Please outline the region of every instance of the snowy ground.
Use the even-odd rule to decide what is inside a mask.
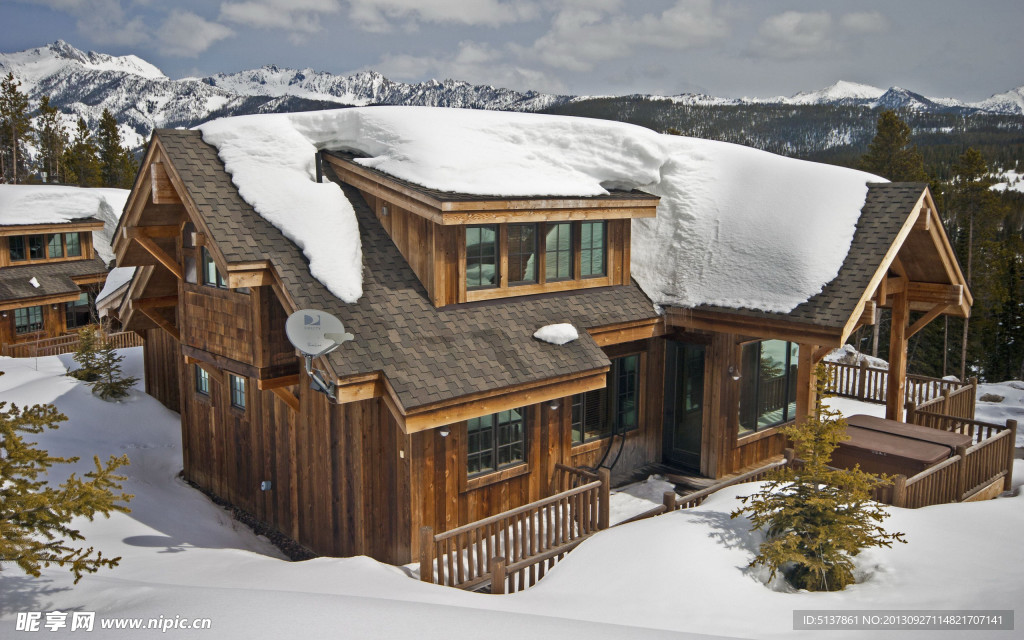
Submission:
[[[4,565],[0,574],[0,638],[33,637],[32,632],[15,631],[18,613],[54,611],[97,612],[92,637],[321,638],[389,638],[474,637],[497,630],[500,638],[636,638],[652,637],[817,638],[835,634],[793,631],[794,609],[1014,609],[1024,598],[1024,580],[1019,579],[1024,549],[1017,539],[1024,528],[1024,497],[1009,497],[983,503],[938,506],[917,510],[894,509],[886,527],[905,532],[910,543],[894,549],[865,551],[858,563],[863,582],[839,594],[792,593],[777,582],[765,586],[763,572],[745,569],[759,541],[743,519],[730,520],[736,495],[751,489],[746,485],[719,492],[700,507],[604,531],[580,546],[535,587],[520,594],[501,597],[467,593],[412,581],[399,569],[365,558],[319,559],[295,564],[282,559],[276,549],[176,478],[180,465],[178,417],[139,391],[122,404],[96,400],[82,384],[62,375],[71,356],[27,360],[0,359],[0,399],[23,404],[51,401],[72,418],[60,429],[37,437],[55,455],[129,454],[126,489],[135,495],[131,513],[77,523],[91,545],[123,558],[120,567],[84,577],[76,587],[67,572],[51,567],[39,580],[23,576],[15,566]],[[103,620],[162,617],[166,622],[210,618],[210,630],[132,631],[99,628]],[[655,479],[616,494],[616,520],[659,503],[667,482]],[[141,349],[130,349],[128,373],[141,376]],[[898,638],[932,638],[935,631],[887,632]],[[846,631],[838,637],[889,637],[885,633]],[[992,632],[972,637],[1021,637],[1020,632]],[[79,631],[48,632],[44,625],[38,634],[75,636]],[[1019,461],[1014,476],[1024,481],[1024,462]],[[960,631],[940,637],[966,637]]]

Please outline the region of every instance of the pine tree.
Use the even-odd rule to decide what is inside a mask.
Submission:
[[[893,181],[910,181],[914,182],[927,181],[922,156],[911,142],[911,129],[893,110],[885,110],[878,117],[876,134],[869,145],[868,153],[861,157],[860,165],[862,169]]]
[[[69,144],[68,137],[61,119],[59,110],[51,105],[49,96],[43,96],[40,101],[35,136],[38,153],[36,164],[40,173],[45,175],[45,182],[60,183],[65,176],[63,167],[65,151]]]
[[[90,383],[94,394],[105,400],[122,398],[128,395],[131,388],[139,379],[135,377],[123,377],[120,364],[123,360],[123,356],[119,355],[110,342],[104,341],[97,354],[97,367],[98,377]]]
[[[19,90],[21,84],[10,71],[7,76],[0,84],[0,142],[0,171],[5,182],[18,184],[20,174],[23,182],[27,169],[25,147],[32,129],[29,111],[28,97]]]
[[[69,184],[76,184],[81,187],[91,187],[100,186],[100,172],[97,146],[85,120],[79,117],[73,140],[64,153],[64,164],[66,172],[65,182]]]
[[[109,111],[104,109],[100,120],[97,138],[99,153],[100,176],[102,187],[132,188],[137,168],[136,163],[129,150],[123,147],[117,121]]]
[[[80,380],[91,382],[97,380],[100,376],[99,350],[100,346],[96,329],[90,325],[81,329],[78,334],[79,340],[73,359],[80,367],[68,374]]]
[[[126,503],[133,497],[129,494],[119,493],[124,476],[114,474],[117,469],[129,463],[127,456],[110,457],[105,466],[94,456],[95,469],[81,478],[74,474],[57,487],[50,486],[46,479],[49,468],[56,464],[75,463],[79,458],[63,458],[51,456],[32,442],[25,442],[24,434],[38,434],[48,428],[55,429],[67,418],[52,405],[37,405],[21,409],[0,400],[0,479],[0,554],[0,572],[7,562],[13,562],[27,574],[38,577],[42,568],[55,564],[70,569],[77,583],[84,573],[95,573],[100,567],[115,567],[121,558],[106,558],[92,547],[82,548],[73,543],[84,540],[81,532],[70,525],[74,517],[84,516],[92,520],[97,513],[108,517],[112,511],[129,512]]]
[[[795,445],[797,458],[803,460],[803,468],[786,467],[780,470],[753,495],[741,498],[744,506],[732,513],[733,518],[747,514],[754,529],[764,529],[766,537],[750,566],[764,565],[770,569],[772,579],[780,569],[794,586],[813,591],[840,591],[854,582],[852,558],[868,547],[891,547],[895,541],[904,542],[903,533],[888,533],[879,525],[887,515],[883,506],[871,500],[873,489],[889,482],[889,478],[875,476],[859,469],[841,470],[828,468],[832,453],[841,441],[848,439],[845,433],[846,422],[838,412],[822,405],[828,378],[824,366],[819,365],[817,372],[817,397],[814,413],[801,424],[785,427],[781,430]]]

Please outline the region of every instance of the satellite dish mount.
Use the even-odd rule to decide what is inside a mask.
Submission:
[[[303,354],[305,362],[305,369],[311,380],[311,388],[328,396],[332,401],[337,402],[336,385],[325,380],[324,373],[313,368],[313,359],[330,353],[346,342],[353,339],[353,334],[346,332],[341,321],[329,313],[313,309],[302,309],[288,316],[285,327],[286,335],[293,346]]]

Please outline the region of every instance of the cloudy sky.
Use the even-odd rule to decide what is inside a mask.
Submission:
[[[884,87],[898,85],[931,96],[977,100],[1024,84],[1022,32],[1024,3],[1019,0],[815,0],[283,0],[0,0],[0,50],[10,53],[62,39],[82,49],[121,55],[133,53],[153,63],[172,78],[236,71],[269,64],[344,73],[371,68],[399,81],[451,78],[514,88],[577,94],[661,93],[704,92],[725,97],[786,95],[821,88],[841,79]]]

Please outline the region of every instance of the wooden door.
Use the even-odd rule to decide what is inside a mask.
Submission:
[[[665,461],[669,463],[696,470],[700,469],[701,436],[703,420],[705,345],[668,341],[666,359],[663,447]]]

